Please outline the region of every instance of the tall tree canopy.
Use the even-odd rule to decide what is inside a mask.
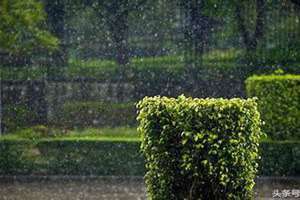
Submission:
[[[46,16],[42,3],[36,0],[0,0],[0,54],[3,60],[5,58],[15,64],[23,64],[26,59],[36,51],[52,51],[56,49],[59,43],[56,37],[52,36],[47,30],[45,26],[45,22]]]
[[[71,12],[73,8],[72,7],[73,4],[77,4],[79,3],[75,1],[71,3],[65,0],[43,0],[45,6],[45,10],[47,14],[46,22],[48,27],[53,35],[60,40],[59,49],[58,47],[57,51],[53,52],[50,57],[51,61],[51,64],[55,66],[66,66],[68,62],[68,60],[65,42],[65,20],[66,16],[65,16],[67,12]],[[65,6],[69,4],[69,7]]]

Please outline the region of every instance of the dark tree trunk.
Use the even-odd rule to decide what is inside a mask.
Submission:
[[[1,76],[0,83],[0,136],[1,136],[4,130],[3,128],[4,128],[3,124],[2,120],[3,122],[3,109],[2,100],[3,96],[2,91],[2,78]]]
[[[237,3],[235,10],[237,22],[238,28],[241,34],[243,41],[243,42],[245,46],[247,51],[251,50],[250,49],[250,36],[248,31],[247,30],[244,19],[242,15],[244,12],[242,8],[242,6],[239,1],[239,3]]]
[[[109,1],[104,1],[96,11],[97,11],[100,18],[104,19],[107,27],[111,35],[113,44],[114,52],[114,58],[118,65],[123,68],[129,64],[129,60],[128,37],[128,28],[129,30],[128,22],[128,18],[129,12],[133,10],[133,8],[129,8],[129,0],[111,0]]]
[[[190,1],[181,0],[181,6],[184,11],[185,22],[185,39],[187,51],[190,55],[186,55],[189,57],[191,56],[192,62],[196,62],[196,64],[201,64],[203,55],[205,51],[205,49],[209,36],[210,28],[216,24],[214,20],[208,17],[203,14],[204,4],[204,0],[193,0],[195,1],[189,0]]]
[[[192,4],[190,12],[191,16],[191,23],[190,21],[192,32],[193,32],[194,42],[194,49],[196,58],[202,59],[202,58],[204,51],[204,46],[205,42],[204,38],[206,19],[202,14],[203,6],[203,1],[201,0],[195,0],[197,1],[193,1]]]
[[[256,49],[260,40],[263,38],[264,34],[264,27],[266,11],[266,0],[256,0],[257,17],[256,22],[255,32],[253,37],[253,48],[255,48]]]
[[[121,15],[117,17],[113,24],[109,24],[109,28],[111,33],[114,44],[115,50],[115,59],[119,66],[125,66],[129,64],[129,58],[128,39],[128,11],[124,11]]]
[[[291,1],[295,7],[296,12],[297,11],[299,17],[300,15],[300,0],[291,0]]]
[[[246,19],[244,18],[242,13],[246,12],[243,8],[242,2],[238,1],[236,4],[236,6],[235,10],[238,28],[242,36],[244,45],[245,45],[246,51],[250,53],[256,50],[259,42],[263,37],[264,35],[264,29],[265,13],[266,1],[264,0],[256,0],[256,20],[255,29],[253,34],[251,34],[251,32],[247,30],[246,23]]]
[[[112,36],[113,44],[115,51],[115,59],[119,66],[123,67],[129,64],[130,60],[128,42],[128,16],[130,12],[135,11],[141,6],[147,2],[147,0],[137,0],[133,1],[127,0],[100,0],[99,5],[96,9],[100,18],[104,19],[111,35]],[[86,6],[92,4],[92,0],[84,0]]]
[[[198,85],[200,80],[199,77],[199,70],[196,68],[203,66],[203,56],[208,39],[211,26],[215,25],[215,21],[208,17],[204,15],[203,11],[205,2],[204,0],[181,0],[180,5],[183,10],[184,20],[184,37],[185,51],[186,73],[189,79],[185,86],[187,91],[192,95],[196,93],[194,85]]]
[[[45,3],[45,10],[47,14],[47,22],[50,28],[51,33],[59,39],[60,43],[60,45],[59,50],[50,55],[51,59],[50,60],[50,65],[56,66],[60,66],[61,67],[66,65],[67,63],[67,57],[66,46],[64,42],[65,28],[65,1],[63,0],[46,0]]]
[[[299,9],[300,7],[300,0],[291,0],[291,2],[297,6]]]

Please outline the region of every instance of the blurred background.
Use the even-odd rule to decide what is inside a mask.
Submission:
[[[74,1],[62,0],[25,0],[1,0],[0,22],[1,119],[1,131],[6,133],[34,125],[43,125],[61,128],[135,126],[135,102],[144,97],[156,95],[175,96],[182,94],[195,97],[245,97],[244,80],[252,74],[270,74],[279,69],[286,73],[300,73],[300,6],[297,0],[224,1],[216,0],[205,1],[193,0],[189,1],[179,0],[131,0],[78,0]]]
[[[182,94],[186,96],[203,98],[212,97],[231,98],[235,97],[244,98],[258,96],[259,110],[265,123],[261,129],[268,134],[269,138],[263,138],[260,144],[259,176],[268,176],[256,180],[255,194],[271,197],[274,190],[299,192],[300,156],[299,128],[300,110],[299,80],[300,68],[300,0],[294,0],[148,0],[0,0],[0,175],[0,199],[44,200],[65,199],[146,199],[144,184],[142,177],[145,173],[144,159],[140,151],[140,136],[137,131],[137,117],[136,103],[144,97],[157,95],[175,97]],[[123,180],[119,179],[95,180],[84,179],[69,181],[68,176],[105,176],[128,177]],[[271,75],[261,78],[249,79],[247,89],[244,81],[252,75]],[[40,176],[57,176],[57,179],[34,179],[35,175]],[[11,181],[21,178],[21,184],[15,184]],[[273,177],[290,177],[280,179],[274,182]],[[23,180],[22,175],[30,175]]]

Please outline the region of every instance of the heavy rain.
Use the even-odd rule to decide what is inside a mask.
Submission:
[[[243,1],[199,0],[0,0],[0,200],[150,200],[243,199],[300,199],[300,0],[247,0]]]

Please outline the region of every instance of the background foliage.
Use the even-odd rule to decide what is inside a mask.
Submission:
[[[0,3],[1,7],[0,8],[0,49],[1,59],[5,58],[5,60],[9,63],[21,64],[24,59],[29,59],[25,57],[31,56],[35,53],[40,55],[39,51],[54,51],[58,46],[59,41],[48,31],[45,23],[46,15],[43,5],[40,1],[34,0],[23,1],[21,0],[2,0]]]
[[[258,97],[258,107],[262,118],[265,122],[263,129],[267,134],[270,138],[275,139],[287,140],[300,139],[300,104],[299,106],[300,98],[300,75],[270,75],[268,76],[253,76],[247,79],[246,82],[247,93],[249,97]]]

